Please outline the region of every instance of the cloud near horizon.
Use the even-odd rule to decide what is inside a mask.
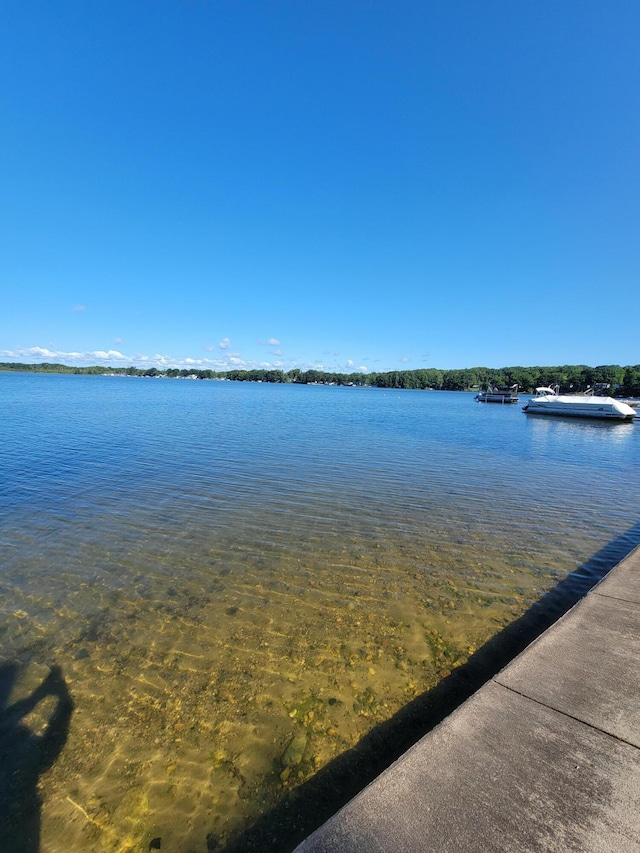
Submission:
[[[222,371],[234,368],[245,368],[250,369],[258,366],[258,362],[250,362],[234,356],[216,359],[204,358],[200,359],[188,357],[177,358],[157,353],[151,356],[143,354],[129,355],[113,349],[75,352],[56,350],[35,346],[14,350],[0,350],[0,358],[27,363],[38,363],[47,362],[60,363],[70,366],[81,366],[85,367],[100,365],[107,367],[135,366],[142,368],[156,367],[157,369],[192,367]]]
[[[132,366],[148,369],[152,367],[163,370],[170,368],[186,368],[209,369],[220,372],[236,369],[244,370],[276,368],[285,370],[291,367],[297,367],[303,370],[313,369],[328,372],[343,372],[340,366],[331,367],[317,361],[305,363],[289,359],[287,366],[282,360],[262,361],[242,358],[239,353],[226,353],[218,358],[209,358],[173,357],[157,353],[153,355],[138,354],[132,355],[126,354],[114,349],[85,351],[81,352],[73,351],[53,350],[45,347],[35,346],[13,350],[0,350],[0,359],[20,363],[58,363],[73,367],[101,366],[106,367],[125,367]],[[368,372],[368,367],[361,365],[357,369],[362,372]]]

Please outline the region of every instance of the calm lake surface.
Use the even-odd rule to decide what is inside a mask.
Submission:
[[[0,693],[19,776],[56,708],[55,696],[33,694],[56,664],[76,703],[64,744],[23,785],[41,790],[40,840],[34,851],[145,851],[159,838],[163,849],[185,853],[218,850],[300,784],[411,700],[431,687],[569,573],[601,573],[597,551],[615,541],[607,559],[620,558],[640,539],[640,425],[527,417],[520,406],[475,404],[472,394],[285,385],[0,373],[0,634],[3,642]],[[4,707],[25,698],[12,718]]]

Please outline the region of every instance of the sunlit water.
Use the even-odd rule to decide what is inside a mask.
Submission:
[[[616,538],[627,551],[640,505],[640,425],[529,418],[516,406],[476,404],[471,394],[147,379],[0,374],[0,521],[1,525],[0,634],[10,703],[32,694],[56,663],[76,702],[65,746],[41,778],[41,851],[147,851],[154,838],[176,853],[217,849],[398,708],[432,686],[558,581]],[[41,733],[56,702],[49,696],[20,721]]]

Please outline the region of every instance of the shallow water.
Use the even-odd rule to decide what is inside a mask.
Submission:
[[[154,841],[177,853],[218,849],[288,793],[407,702],[434,685],[570,571],[600,572],[590,557],[615,539],[623,556],[639,523],[640,425],[530,419],[516,406],[476,404],[470,394],[103,377],[0,374],[0,540],[3,568],[0,584],[0,635],[11,701],[30,696],[56,663],[76,701],[66,742],[50,769],[41,774],[41,851],[146,851]],[[55,704],[50,696],[20,721],[42,733]]]

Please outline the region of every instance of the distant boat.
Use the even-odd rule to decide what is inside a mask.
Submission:
[[[559,387],[540,387],[536,389],[536,395],[522,409],[528,414],[537,414],[561,416],[580,417],[622,421],[632,420],[637,415],[634,409],[625,403],[610,397],[600,397],[592,394],[572,395],[558,395]]]
[[[518,391],[518,385],[504,386],[499,387],[488,384],[482,388],[474,399],[479,402],[496,403],[515,403],[519,402]]]

